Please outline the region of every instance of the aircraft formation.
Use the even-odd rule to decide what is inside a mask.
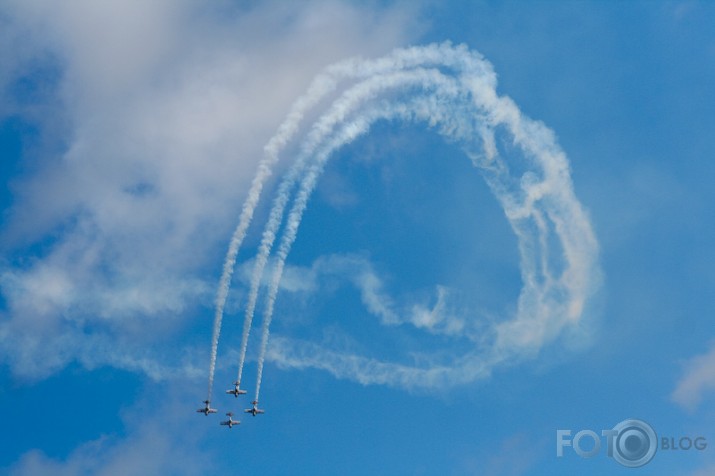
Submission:
[[[235,381],[233,389],[226,390],[225,394],[230,394],[237,398],[240,395],[246,394],[247,390],[240,389],[240,381]],[[210,400],[203,400],[204,405],[205,406],[196,410],[197,413],[202,413],[206,416],[212,413],[217,413],[218,410],[210,407]],[[242,422],[233,419],[233,412],[227,412],[228,420],[219,422],[221,426],[227,426],[230,430],[234,425],[238,425]],[[258,408],[258,401],[255,400],[250,403],[252,403],[252,407],[243,411],[246,413],[252,414],[255,418],[256,415],[266,413],[263,409]]]

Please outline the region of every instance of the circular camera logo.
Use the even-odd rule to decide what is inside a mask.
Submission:
[[[657,437],[655,432],[649,424],[641,420],[633,419],[629,419],[621,422],[612,429],[616,434],[613,444],[613,458],[624,466],[634,468],[643,466],[652,460],[657,450]]]

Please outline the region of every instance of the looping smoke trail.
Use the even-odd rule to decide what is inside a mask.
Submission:
[[[366,80],[345,92],[341,98],[334,103],[332,108],[318,120],[303,145],[303,151],[281,184],[268,220],[253,271],[245,322],[250,324],[253,319],[260,281],[286,206],[289,199],[290,190],[316,148],[324,139],[330,137],[336,124],[345,120],[346,116],[378,93],[397,88],[418,87],[424,90],[431,90],[434,96],[436,90],[449,91],[454,95],[458,93],[455,81],[436,71],[417,68],[411,71],[387,74]],[[366,131],[367,127],[378,118],[386,118],[400,110],[390,111],[391,107],[384,110],[374,112],[361,118],[372,117],[363,129],[355,123],[350,123],[343,135],[332,141],[330,151],[343,145]],[[258,381],[256,389],[256,401],[258,396],[266,348],[269,327],[273,310],[274,298],[269,298],[265,314],[258,361]],[[278,268],[273,275],[279,277],[271,282],[269,296],[276,295],[284,262],[291,245],[284,245],[278,253]],[[239,376],[241,375],[246,349],[247,339],[242,342]],[[294,231],[290,230],[294,235],[297,231],[297,225]],[[329,153],[325,153],[326,160]]]
[[[414,99],[406,103],[397,103],[383,102],[380,107],[369,109],[343,127],[339,133],[333,135],[323,150],[314,157],[314,163],[308,168],[289,216],[284,234],[276,254],[276,260],[266,300],[266,307],[264,311],[258,365],[255,401],[259,398],[263,369],[274,306],[286,260],[297,234],[298,228],[309,197],[327,161],[333,152],[368,131],[370,125],[379,119],[389,120],[398,117],[404,120],[413,120],[417,118],[424,120],[439,118],[445,127],[445,134],[448,128],[454,131],[463,129],[464,125],[433,109],[430,99],[440,98],[444,100],[455,97],[459,94],[452,79],[438,75],[422,74],[410,79],[419,79],[423,88],[427,90],[431,87],[441,88],[440,92],[432,92],[428,100]]]
[[[323,141],[332,134],[335,126],[377,94],[391,89],[412,87],[447,89],[452,80],[444,77],[435,71],[416,68],[415,70],[388,74],[369,79],[346,91],[340,99],[336,101],[328,112],[322,116],[312,129],[303,146],[303,150],[279,186],[263,235],[251,277],[250,288],[244,323],[244,330],[242,338],[239,359],[238,381],[241,380],[247,347],[248,338],[256,306],[261,279],[285,210],[292,189],[303,171],[315,148]]]
[[[265,182],[271,174],[280,152],[296,133],[306,112],[312,108],[335,89],[340,81],[349,78],[363,78],[417,66],[436,65],[456,67],[464,61],[464,55],[476,55],[467,51],[465,46],[452,47],[448,42],[438,45],[397,49],[385,57],[374,60],[365,60],[354,58],[337,63],[327,68],[325,72],[315,78],[308,89],[307,93],[296,100],[286,118],[264,148],[264,155],[259,164],[258,171],[253,181],[239,219],[239,223],[232,236],[226,256],[217,292],[211,346],[208,386],[208,398],[210,401],[213,385],[218,345],[225,305],[238,252],[248,229]],[[244,322],[238,380],[240,381],[252,319],[252,311],[250,318],[247,312]]]
[[[496,325],[493,330],[494,342],[486,355],[468,354],[456,361],[454,366],[423,369],[361,360],[382,374],[366,374],[354,365],[356,359],[322,352],[322,358],[305,357],[298,363],[283,353],[283,361],[323,368],[338,376],[353,378],[360,381],[415,386],[465,382],[489,373],[492,367],[520,353],[536,352],[545,343],[552,341],[566,324],[578,322],[583,312],[585,302],[597,285],[597,244],[587,218],[573,194],[566,159],[548,128],[523,116],[511,99],[496,94],[496,79],[490,64],[465,47],[442,44],[396,50],[386,57],[375,60],[352,59],[331,66],[313,82],[308,92],[295,103],[291,112],[267,146],[227,254],[217,300],[209,384],[210,395],[223,310],[237,253],[250,221],[264,183],[283,148],[296,133],[306,112],[333,91],[341,80],[354,79],[358,83],[343,93],[314,125],[302,145],[300,155],[280,185],[263,237],[253,272],[243,331],[239,369],[240,380],[261,278],[293,187],[302,174],[302,181],[286,223],[269,286],[263,318],[256,387],[256,401],[259,396],[271,320],[286,258],[295,239],[304,209],[325,163],[333,151],[365,133],[375,120],[396,118],[410,122],[424,122],[447,138],[461,143],[467,154],[480,169],[487,183],[502,206],[518,238],[523,286],[518,300],[516,317]],[[527,172],[520,177],[512,176],[508,165],[497,153],[495,134],[497,128],[504,129],[532,163],[537,173]],[[551,271],[547,242],[550,225],[559,239],[566,264],[560,274]],[[415,99],[401,102],[377,98],[392,89],[404,92]]]
[[[430,126],[439,125],[442,136],[462,142],[468,156],[482,169],[484,177],[497,198],[502,204],[519,240],[523,285],[516,318],[498,325],[495,331],[497,337],[490,354],[476,361],[471,355],[461,359],[471,367],[462,369],[463,376],[446,375],[445,380],[452,383],[463,380],[464,375],[482,375],[474,368],[488,368],[521,352],[536,352],[545,343],[554,339],[563,326],[580,318],[585,300],[595,290],[597,244],[589,223],[573,193],[565,156],[556,144],[552,133],[542,125],[524,117],[510,99],[496,95],[494,78],[490,67],[478,56],[458,48],[452,50],[461,60],[454,63],[462,69],[456,77],[461,89],[457,92],[439,90],[420,104],[393,104],[392,108],[373,117],[359,116],[346,124],[308,168],[289,216],[279,249],[266,301],[258,366],[256,401],[259,396],[270,325],[276,296],[287,256],[294,240],[308,199],[331,152],[367,131],[374,120],[379,117],[398,116],[405,120],[427,122]],[[496,153],[494,132],[498,127],[504,128],[530,159],[542,177],[527,171],[520,179],[511,176],[507,165]],[[558,279],[552,276],[546,246],[546,217],[552,223],[560,241],[567,264]],[[480,138],[483,153],[475,153],[472,135]],[[467,115],[454,120],[455,110]],[[462,107],[466,100],[470,108]],[[450,94],[452,100],[443,101]],[[307,152],[315,151],[308,146]]]

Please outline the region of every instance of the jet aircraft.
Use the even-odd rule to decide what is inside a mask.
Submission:
[[[197,409],[196,412],[200,413],[204,413],[207,417],[210,413],[217,413],[217,409],[210,408],[210,402],[211,401],[207,400],[203,402],[206,404],[204,408]]]
[[[226,390],[225,394],[226,393],[229,394],[233,394],[236,398],[240,395],[242,394],[246,394],[248,392],[239,388],[240,386],[240,381],[236,381],[235,383],[234,381],[234,389],[230,390]]]
[[[257,407],[259,401],[255,400],[252,403],[252,407],[253,408],[244,410],[245,413],[251,413],[254,417],[258,414],[262,414],[266,412],[265,411]]]
[[[230,430],[232,428],[232,426],[240,424],[240,421],[234,420],[232,419],[233,413],[229,412],[225,414],[229,417],[227,421],[224,421],[220,422],[220,425],[224,425],[229,427]]]

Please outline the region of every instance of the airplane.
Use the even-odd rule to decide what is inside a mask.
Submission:
[[[217,413],[217,409],[210,408],[210,402],[211,401],[207,400],[203,402],[206,404],[204,408],[197,409],[196,412],[203,413],[207,416],[211,413]]]
[[[233,390],[226,390],[225,394],[226,393],[229,394],[233,394],[236,398],[240,395],[242,394],[246,394],[247,392],[246,390],[242,390],[239,388],[240,384],[240,380],[233,383],[235,387]]]
[[[237,425],[240,424],[240,421],[234,420],[232,419],[233,413],[229,412],[225,414],[229,417],[227,421],[224,421],[220,422],[220,425],[224,425],[229,427],[229,429],[231,429],[233,425]]]
[[[255,400],[252,403],[253,405],[251,409],[247,409],[243,411],[246,413],[251,413],[254,417],[258,414],[262,414],[266,412],[265,411],[260,409],[259,410],[257,406],[259,401]]]

